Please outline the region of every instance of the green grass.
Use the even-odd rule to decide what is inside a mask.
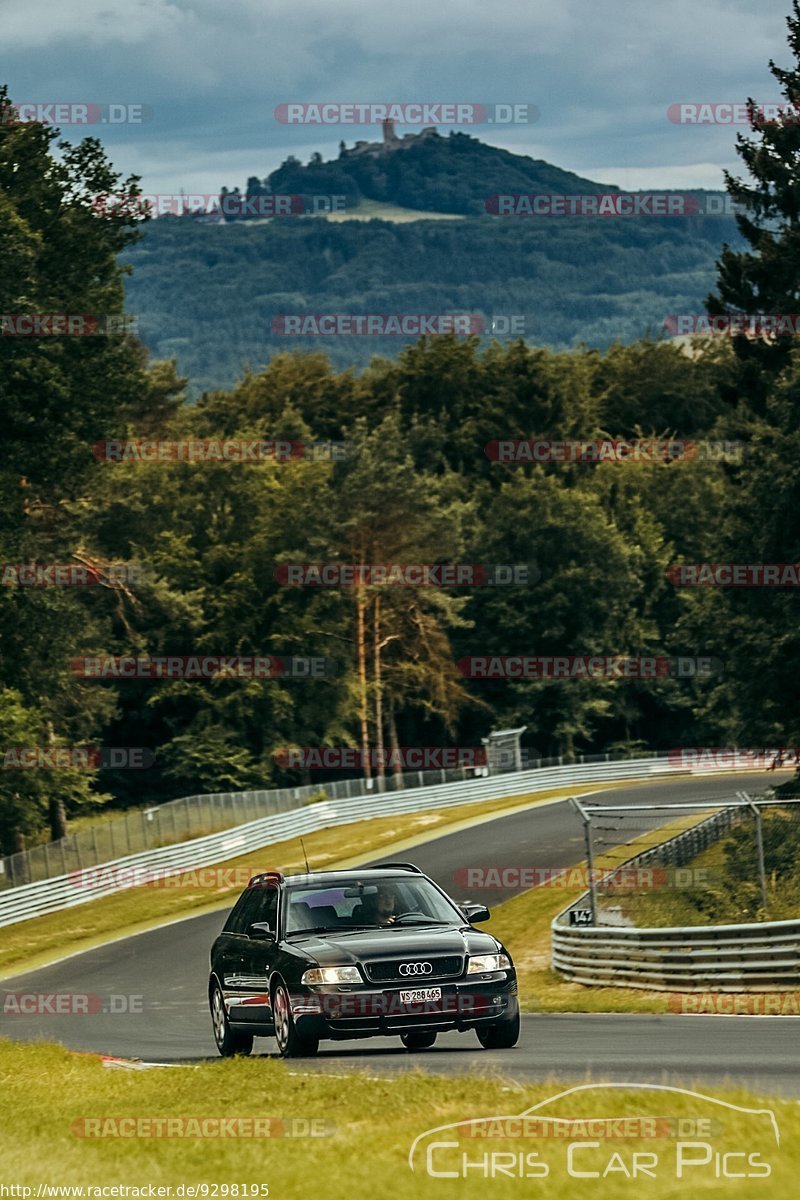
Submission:
[[[391,203],[363,198],[358,207],[340,213],[318,214],[333,222],[339,222],[349,220],[363,220],[380,219],[396,223],[404,223],[423,220],[464,220],[463,215],[411,209]]]
[[[656,890],[632,895],[623,902],[624,909],[636,925],[645,927],[692,926],[796,919],[800,911],[800,875],[795,866],[782,874],[770,870],[768,856],[766,877],[767,907],[762,909],[760,888],[755,860],[755,831],[751,826],[749,831],[751,864],[745,879],[740,878],[726,867],[729,851],[737,867],[742,861],[742,848],[730,837],[723,838],[702,851],[686,864],[687,868],[708,873],[686,888]],[[778,810],[767,811],[764,815],[764,829],[769,835],[769,823],[782,815]]]
[[[564,1118],[628,1116],[714,1120],[714,1129],[703,1136],[714,1152],[739,1151],[758,1154],[773,1168],[769,1180],[715,1179],[714,1164],[691,1170],[688,1179],[675,1180],[676,1137],[604,1140],[598,1148],[581,1147],[580,1168],[602,1168],[614,1153],[629,1164],[634,1150],[658,1155],[656,1178],[627,1179],[618,1171],[603,1179],[574,1182],[566,1175],[566,1139],[468,1138],[463,1124],[459,1145],[475,1163],[486,1153],[538,1153],[551,1169],[549,1179],[482,1178],[473,1169],[466,1179],[434,1179],[425,1172],[424,1145],[412,1171],[407,1160],[414,1139],[438,1126],[519,1113],[564,1091],[570,1085],[554,1081],[522,1085],[496,1078],[438,1077],[409,1069],[398,1076],[334,1075],[269,1059],[227,1060],[187,1067],[133,1072],[106,1070],[97,1059],[49,1045],[18,1045],[0,1041],[0,1082],[4,1104],[3,1137],[0,1146],[0,1183],[34,1187],[38,1185],[148,1186],[267,1184],[270,1200],[349,1200],[355,1196],[410,1200],[417,1197],[468,1200],[539,1196],[551,1198],[584,1194],[604,1200],[643,1195],[659,1200],[686,1194],[703,1197],[723,1191],[733,1197],[785,1200],[795,1196],[800,1163],[800,1112],[796,1101],[765,1099],[740,1089],[715,1090],[713,1099],[696,1099],[681,1093],[596,1089],[575,1093],[541,1110]],[[75,1135],[75,1123],[90,1118],[168,1117],[208,1118],[265,1117],[318,1121],[328,1136],[274,1139],[88,1138]],[[778,1147],[769,1117],[736,1111],[713,1100],[749,1109],[772,1109],[781,1135]],[[710,1095],[700,1081],[693,1090]],[[433,1166],[448,1165],[437,1156]]]

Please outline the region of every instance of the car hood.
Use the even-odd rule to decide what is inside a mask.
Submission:
[[[399,957],[495,953],[499,944],[490,935],[470,928],[444,927],[411,928],[390,927],[378,930],[350,931],[344,930],[291,938],[291,943],[322,965],[346,965],[369,959],[388,959]]]

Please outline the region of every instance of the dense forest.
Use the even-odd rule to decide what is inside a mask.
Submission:
[[[760,130],[771,155],[743,152],[755,184],[730,183],[742,203],[757,195],[770,232],[738,217],[739,238],[720,253],[723,228],[708,218],[669,227],[656,221],[523,225],[478,218],[451,224],[336,226],[322,221],[228,228],[159,219],[142,238],[135,179],[119,180],[96,138],[53,155],[53,131],[38,124],[0,125],[0,312],[123,314],[126,263],[134,266],[129,305],[173,336],[157,343],[160,360],[119,323],[89,337],[0,337],[0,391],[5,435],[0,450],[0,556],[3,564],[73,563],[86,567],[84,586],[27,586],[5,571],[0,596],[0,747],[136,746],[155,755],[148,771],[0,769],[0,850],[63,830],[66,818],[101,804],[153,803],[182,794],[291,782],[304,776],[280,764],[285,746],[473,746],[493,728],[525,724],[527,744],[544,754],[706,744],[796,744],[800,739],[797,629],[792,588],[676,587],[674,564],[800,561],[795,447],[800,437],[800,360],[789,337],[622,342],[633,315],[697,309],[714,247],[720,263],[710,311],[789,312],[797,277],[797,218],[779,184],[763,178],[764,163],[793,162],[789,129]],[[200,378],[229,370],[276,307],[391,312],[477,304],[484,311],[556,313],[568,342],[579,328],[605,328],[609,345],[553,350],[539,330],[503,344],[471,337],[430,336],[359,365],[358,338],[333,354],[263,345],[239,380],[189,399],[180,363],[207,352]],[[508,655],[714,657],[720,670],[688,678],[471,679],[457,665],[467,657]],[[85,679],[74,661],[103,656],[304,656],[337,661],[322,678]],[[301,587],[284,583],[289,564],[529,564],[529,580],[502,587],[395,586]],[[655,460],[498,463],[486,447],[499,439],[633,439],[655,436],[736,441],[746,454],[656,456]],[[343,442],[345,453],[248,461],[175,461],[107,451],[112,439],[178,443],[224,439]],[[92,199],[102,192],[128,195],[124,211],[99,212]]]
[[[190,394],[235,383],[245,363],[255,370],[284,349],[324,350],[337,368],[365,367],[375,355],[395,357],[409,336],[293,336],[279,331],[282,314],[470,313],[482,320],[484,346],[491,339],[492,317],[521,317],[526,342],[563,350],[582,344],[599,349],[643,336],[666,337],[665,320],[670,314],[699,313],[715,277],[715,262],[724,241],[740,244],[731,216],[616,218],[557,217],[537,219],[484,216],[455,221],[425,220],[398,223],[382,220],[336,222],[319,216],[209,225],[188,217],[162,217],[149,223],[143,240],[125,255],[134,270],[127,284],[127,307],[137,318],[139,336],[155,357],[176,358],[179,370],[190,378]],[[514,327],[499,321],[496,335],[503,342]]]

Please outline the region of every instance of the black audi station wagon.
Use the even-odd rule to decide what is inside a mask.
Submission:
[[[276,871],[255,876],[232,910],[212,948],[209,996],[215,1039],[221,1055],[250,1054],[255,1036],[274,1036],[283,1057],[316,1054],[320,1040],[398,1035],[409,1051],[432,1047],[440,1030],[474,1031],[485,1049],[511,1048],[518,1042],[520,1022],[516,975],[509,953],[493,936],[473,928],[473,923],[488,920],[489,912],[482,904],[459,905],[414,865],[396,862],[378,868],[284,876]]]

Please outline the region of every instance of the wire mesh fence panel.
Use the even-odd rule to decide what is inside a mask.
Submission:
[[[771,793],[751,799],[741,792],[737,798],[685,806],[693,811],[670,811],[659,805],[607,806],[581,806],[587,851],[586,885],[592,910],[592,923],[642,928],[789,919],[800,918],[800,802],[780,799]]]

